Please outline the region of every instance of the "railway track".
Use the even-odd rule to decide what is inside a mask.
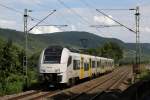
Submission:
[[[126,73],[122,73],[124,74],[120,76],[122,77],[118,77],[118,81],[114,81],[113,84],[109,85],[111,86],[105,87],[107,88],[98,93],[94,96],[91,98],[89,99],[92,100],[99,100],[101,96],[105,94],[106,92],[104,91],[109,91],[115,89],[117,89],[120,84],[126,79],[129,73],[130,72],[124,72]]]
[[[35,96],[28,99],[29,100],[29,99],[32,100],[45,100],[46,98],[47,97],[52,95],[60,91],[58,90],[56,91],[47,92],[40,94],[42,95]]]
[[[12,97],[8,97],[0,98],[0,100],[42,100],[48,96],[49,96],[61,90],[50,91],[46,91],[38,90],[39,91],[34,91],[27,93],[22,93],[18,95]]]
[[[47,91],[37,90],[39,91],[34,91],[27,93],[23,93],[19,95],[17,95],[13,97],[1,99],[0,100],[46,100],[44,99],[52,100],[50,99],[59,100],[77,100],[94,100],[98,98],[106,92],[103,92],[110,89],[114,89],[118,87],[118,85],[122,83],[122,82],[127,76],[130,71],[129,70],[131,69],[126,69],[128,68],[124,67],[116,70],[111,73],[107,74],[103,76],[92,80],[72,87],[67,89],[61,90]]]
[[[124,67],[125,68],[121,68],[109,74],[105,75],[101,77],[88,82],[86,82],[78,86],[75,86],[71,88],[60,92],[55,94],[50,97],[49,96],[49,100],[53,99],[55,100],[59,100],[61,97],[61,100],[88,100],[89,98],[93,98],[94,96],[98,95],[97,93],[103,94],[104,93],[103,91],[105,90],[117,88],[118,84],[122,83],[122,82],[126,77],[127,76],[131,69]],[[92,94],[95,93],[97,94]],[[126,76],[124,76],[125,74]]]
[[[112,76],[100,83],[99,83],[92,87],[87,89],[81,93],[75,96],[68,99],[69,100],[84,100],[82,99],[89,100],[94,100],[100,96],[101,95],[105,93],[105,91],[108,91],[110,89],[114,89],[123,81],[121,80],[125,80],[124,79],[128,74],[128,70],[127,72],[123,72],[119,74],[116,76],[116,74]],[[91,94],[93,95],[90,95]]]
[[[7,99],[10,100],[16,100],[21,99],[28,96],[34,95],[40,92],[41,91],[35,91],[25,94],[21,94],[21,95],[9,98]]]

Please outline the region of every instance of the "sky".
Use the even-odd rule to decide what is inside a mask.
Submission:
[[[39,34],[48,33],[50,34],[54,32],[71,31],[85,31],[93,33],[103,37],[113,38],[117,38],[125,42],[135,42],[135,33],[131,32],[125,28],[123,27],[112,27],[98,28],[92,27],[90,26],[101,25],[118,25],[117,23],[99,13],[96,9],[100,9],[110,17],[118,21],[133,30],[135,30],[135,11],[125,10],[103,10],[106,9],[125,9],[136,8],[136,5],[140,7],[140,39],[142,43],[150,43],[150,0],[0,0],[0,28],[6,28],[13,29],[21,31],[23,31],[23,25],[24,25],[23,21],[23,17],[24,9],[28,9],[33,11],[32,12],[28,12],[28,15],[36,19],[33,19],[29,17],[28,20],[28,29],[29,29],[54,10],[56,10],[56,11],[39,25],[32,30],[31,33],[35,34]],[[43,25],[52,25],[50,26],[41,26]],[[63,27],[63,25],[68,25],[67,27]],[[53,25],[57,25],[58,26],[53,26]]]

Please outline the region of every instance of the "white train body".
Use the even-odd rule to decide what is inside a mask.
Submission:
[[[109,71],[113,70],[114,66],[114,62],[113,59],[111,59],[100,57],[83,54],[72,52],[69,49],[57,46],[51,46],[51,47],[44,49],[42,53],[41,54],[39,64],[39,68],[40,80],[43,81],[48,82],[52,84],[63,83],[67,84],[74,80],[74,81],[86,78],[95,76]]]

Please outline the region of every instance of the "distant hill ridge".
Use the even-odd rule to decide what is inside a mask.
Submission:
[[[87,48],[94,48],[102,46],[105,43],[110,41],[118,43],[124,50],[126,54],[126,56],[133,56],[135,53],[135,43],[126,43],[118,39],[112,38],[106,38],[87,32],[69,31],[67,32],[58,32],[54,33],[38,34],[29,34],[28,39],[29,49],[31,52],[35,52],[51,45],[56,45],[69,46],[75,48],[82,48],[81,39],[87,39]],[[24,37],[25,37],[23,32],[7,29],[0,29],[0,38],[4,39],[2,40],[6,40],[10,39],[15,43],[21,47],[23,48],[24,44]],[[142,53],[147,56],[149,56],[150,54],[150,44],[148,43],[143,43],[142,46]]]

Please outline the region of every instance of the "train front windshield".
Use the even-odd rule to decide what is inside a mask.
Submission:
[[[51,47],[46,49],[45,48],[44,57],[44,63],[54,63],[52,64],[56,63],[60,63],[62,50],[64,48],[58,47]]]

